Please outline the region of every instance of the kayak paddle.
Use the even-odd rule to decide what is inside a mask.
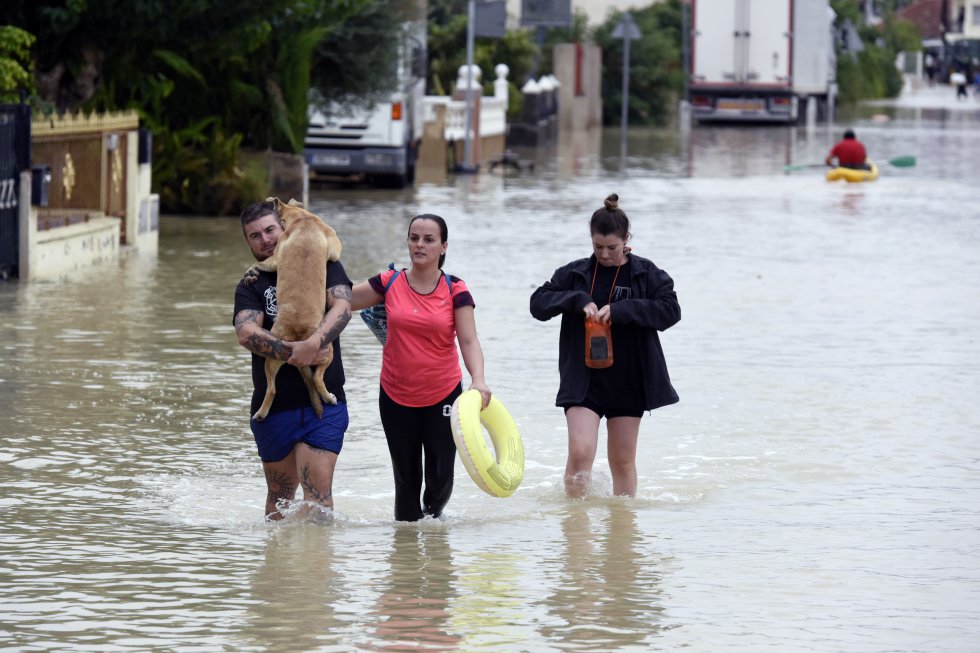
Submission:
[[[887,163],[895,167],[914,167],[917,162],[915,156],[907,155],[890,159]],[[784,171],[790,171],[820,168],[827,168],[828,166],[822,162],[818,164],[813,164],[791,165],[784,166]]]
[[[808,169],[823,168],[829,167],[824,163],[820,163],[818,164],[812,164],[790,165],[784,166],[784,171],[791,171]]]
[[[889,164],[896,167],[912,167],[916,165],[916,156],[906,155],[908,156],[903,156],[894,158],[888,161]]]

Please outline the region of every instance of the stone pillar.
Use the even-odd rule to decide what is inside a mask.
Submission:
[[[32,171],[28,169],[20,172],[20,195],[18,199],[18,277],[22,280],[27,280],[31,278],[34,272],[32,265],[33,251],[35,247],[37,231],[37,208],[32,205]]]
[[[524,103],[521,122],[533,126],[537,125],[542,116],[541,103],[541,89],[538,83],[532,78],[527,81],[521,89],[524,99]]]
[[[509,97],[509,83],[507,79],[509,72],[509,67],[505,64],[496,64],[494,70],[496,77],[494,84],[494,96],[499,99],[503,99],[506,107]]]

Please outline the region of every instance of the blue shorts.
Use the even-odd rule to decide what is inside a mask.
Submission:
[[[348,407],[346,403],[339,403],[335,405],[324,404],[322,418],[318,419],[312,407],[284,411],[270,415],[263,421],[250,420],[250,427],[255,440],[260,458],[264,462],[279,462],[290,454],[297,443],[302,442],[312,447],[339,454],[343,445],[344,435],[349,423]]]

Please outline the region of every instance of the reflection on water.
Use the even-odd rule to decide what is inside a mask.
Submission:
[[[0,648],[15,650],[467,650],[912,651],[971,651],[980,619],[978,404],[980,215],[976,208],[980,130],[961,114],[936,122],[896,111],[889,121],[849,117],[877,160],[916,154],[916,168],[884,168],[874,184],[826,184],[822,170],[785,172],[784,165],[822,161],[840,128],[694,128],[686,138],[667,131],[632,130],[624,174],[615,129],[518,154],[536,164],[519,175],[482,174],[399,190],[315,188],[310,205],[342,234],[345,266],[356,281],[406,259],[405,231],[411,215],[425,211],[446,216],[451,234],[446,270],[464,279],[474,295],[489,384],[515,417],[525,443],[527,466],[522,487],[509,499],[490,498],[471,482],[461,464],[445,520],[403,528],[392,523],[392,473],[376,410],[381,347],[357,318],[342,336],[352,420],[334,482],[337,515],[328,523],[263,523],[264,482],[248,428],[248,354],[238,346],[231,323],[234,285],[251,260],[236,219],[162,218],[159,257],[133,257],[85,271],[69,282],[0,285]],[[633,250],[656,261],[673,275],[685,318],[662,337],[680,403],[643,417],[638,450],[638,499],[609,499],[604,485],[586,501],[566,501],[561,492],[567,434],[561,409],[556,408],[558,323],[530,319],[527,298],[560,264],[589,254],[588,217],[615,190],[633,221]],[[606,467],[603,436],[595,469]]]
[[[455,582],[456,575],[449,542],[449,532],[444,529],[421,529],[410,526],[395,527],[387,559],[388,568],[382,579],[372,615],[372,634],[363,640],[365,650],[397,651],[425,649],[444,650],[458,650],[463,638],[451,626],[454,605],[458,595]]]
[[[240,632],[239,646],[261,650],[316,650],[318,645],[332,640],[345,625],[343,606],[354,589],[346,584],[335,563],[343,555],[334,545],[335,529],[313,525],[290,524],[271,529],[265,544],[264,554],[251,578],[248,606],[248,622]]]
[[[544,606],[559,622],[542,628],[542,634],[555,643],[563,642],[568,649],[585,651],[642,650],[650,646],[663,626],[659,562],[656,558],[654,543],[641,538],[634,507],[623,501],[611,500],[608,504],[597,507],[584,503],[570,505],[561,522],[563,552],[556,557],[561,565],[553,594],[544,601]]]

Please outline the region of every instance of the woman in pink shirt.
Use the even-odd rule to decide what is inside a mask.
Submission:
[[[462,391],[462,376],[456,342],[471,379],[470,387],[481,392],[485,408],[492,394],[484,379],[484,359],[476,329],[474,313],[475,304],[464,282],[442,270],[448,245],[448,228],[443,218],[429,213],[413,217],[408,230],[408,253],[412,264],[407,269],[386,271],[354,286],[351,305],[356,310],[384,302],[387,315],[387,341],[383,350],[379,398],[379,410],[393,466],[395,486],[395,520],[416,521],[425,516],[440,516],[451,495],[456,452],[450,421],[451,406]]]

